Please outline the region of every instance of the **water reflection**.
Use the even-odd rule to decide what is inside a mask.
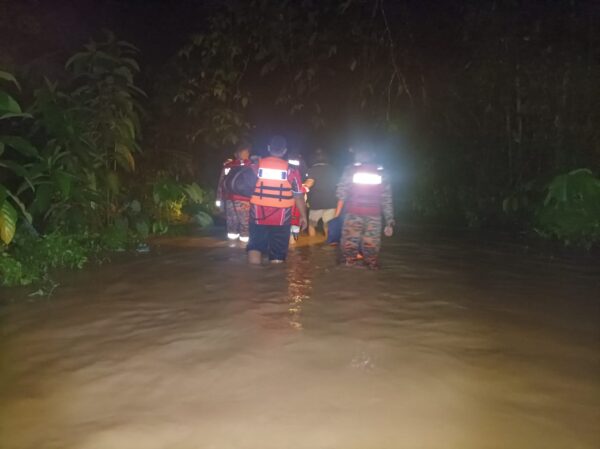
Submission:
[[[296,330],[303,330],[302,317],[303,305],[311,298],[314,267],[303,252],[299,252],[293,255],[293,260],[288,265],[287,271],[288,293],[287,299],[289,319],[289,323],[292,328]]]

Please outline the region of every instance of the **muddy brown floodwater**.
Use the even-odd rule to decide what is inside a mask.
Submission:
[[[160,250],[76,274],[49,300],[12,302],[1,307],[0,448],[5,449],[442,449],[598,449],[600,445],[600,263],[527,255],[523,248],[471,238],[442,238],[409,230],[385,246],[382,271],[374,272],[338,267],[330,247],[301,243],[285,266],[247,267],[242,250],[210,237],[177,238],[163,242]]]

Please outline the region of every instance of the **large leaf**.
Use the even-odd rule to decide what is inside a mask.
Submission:
[[[66,62],[65,67],[65,68],[69,68],[71,65],[80,60],[88,58],[91,56],[89,52],[79,52],[74,55]]]
[[[52,179],[60,191],[63,199],[68,199],[70,195],[73,178],[74,177],[70,174],[61,170],[58,170],[52,174]]]
[[[16,210],[8,201],[4,201],[0,207],[0,238],[4,243],[8,245],[12,240],[14,236],[16,229],[16,225],[18,216]]]
[[[115,146],[115,150],[118,156],[121,156],[117,159],[122,167],[127,170],[134,171],[135,169],[135,160],[133,156],[132,151],[123,144],[118,144]]]
[[[21,164],[17,162],[9,160],[2,160],[0,163],[0,167],[4,167],[10,170],[19,176],[23,178],[28,182],[29,182],[28,172],[26,168]],[[32,188],[33,190],[33,185]]]
[[[7,188],[0,184],[0,205],[2,205],[6,199],[8,195],[8,191]]]
[[[34,117],[31,114],[27,113],[3,113],[5,114],[0,114],[0,120],[12,118],[30,118]]]
[[[204,198],[204,193],[200,187],[195,183],[184,186],[184,191],[185,191],[190,201],[197,204],[201,204]]]
[[[117,173],[113,172],[108,172],[107,175],[106,179],[108,187],[111,192],[118,195],[120,183],[119,180]]]
[[[33,214],[42,214],[46,212],[50,208],[52,199],[53,186],[48,181],[42,184],[37,186],[35,194],[35,198],[31,206],[31,210]]]
[[[0,136],[0,143],[12,148],[20,153],[25,156],[30,157],[37,157],[39,154],[37,150],[30,142],[23,138],[19,136]]]
[[[20,90],[20,86],[18,82],[15,77],[11,74],[7,72],[0,70],[0,78],[1,80],[5,80],[11,82],[16,85],[19,90]]]
[[[4,116],[6,114],[21,114],[22,112],[21,108],[14,98],[5,92],[0,90],[0,116]]]

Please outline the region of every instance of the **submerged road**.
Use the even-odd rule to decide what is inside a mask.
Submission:
[[[527,254],[522,248],[466,238],[443,238],[410,231],[386,243],[380,273],[337,267],[332,248],[302,241],[285,266],[247,267],[242,249],[209,237],[172,238],[150,253],[75,274],[49,299],[0,305],[0,449],[436,449],[597,449],[600,445],[600,261],[571,261]]]

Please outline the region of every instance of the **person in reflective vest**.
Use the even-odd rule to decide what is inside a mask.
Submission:
[[[302,231],[307,227],[306,206],[302,189],[301,175],[298,170],[289,165],[288,161],[283,159],[287,151],[287,143],[283,137],[277,136],[271,139],[269,147],[269,156],[261,159],[258,164],[252,164],[257,176],[257,180],[253,195],[250,200],[250,238],[247,249],[249,262],[253,264],[260,264],[262,255],[267,255],[272,263],[283,262],[287,256],[291,226],[292,209],[295,204],[300,212],[300,227]]]
[[[380,250],[382,229],[385,224],[385,234],[391,237],[394,224],[391,187],[382,168],[373,163],[374,156],[372,152],[364,151],[358,151],[355,156],[356,163],[346,168],[337,189],[338,205],[336,212],[336,217],[340,215],[343,208],[345,214],[342,232],[341,249],[343,261],[347,266],[355,266],[362,260],[370,269],[379,269],[378,255]]]
[[[228,159],[223,165],[217,190],[216,201],[216,206],[225,211],[227,228],[227,238],[234,241],[239,239],[243,243],[249,242],[249,222],[250,198],[238,195],[228,191],[225,185],[224,180],[231,170],[237,167],[251,164],[250,157],[251,148],[249,144],[243,143],[238,146],[235,155],[235,159]]]

